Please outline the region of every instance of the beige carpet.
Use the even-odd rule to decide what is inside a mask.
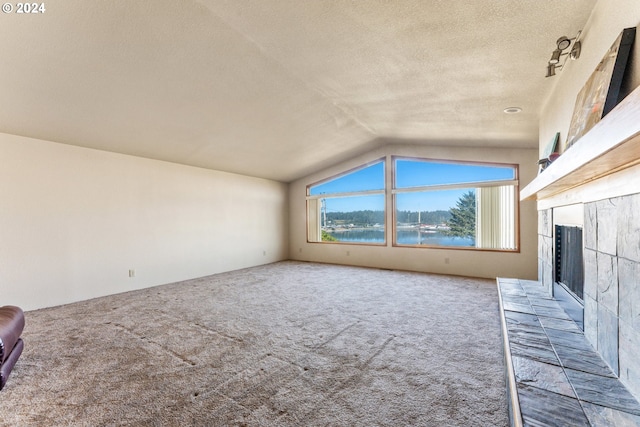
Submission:
[[[506,426],[507,415],[496,283],[485,280],[289,261],[26,313],[25,350],[0,397],[0,424],[13,426],[110,425],[169,426]]]

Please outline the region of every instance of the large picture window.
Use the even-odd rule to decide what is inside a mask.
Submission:
[[[518,171],[515,165],[465,163],[420,159],[394,158],[394,182],[393,195],[395,211],[394,245],[401,246],[465,248],[518,251],[517,224],[517,203]]]
[[[385,244],[385,162],[381,160],[344,174],[309,186],[307,192],[308,242],[348,243]]]

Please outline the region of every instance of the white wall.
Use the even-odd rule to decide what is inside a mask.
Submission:
[[[542,111],[540,123],[540,149],[541,153],[556,132],[561,132],[561,145],[564,149],[577,95],[613,43],[624,28],[637,27],[640,23],[640,0],[599,0],[581,34],[582,50],[580,58],[574,61],[569,60],[562,71],[558,71],[555,77],[547,78],[547,83],[555,86]],[[636,40],[632,50],[628,72],[628,78],[623,89],[623,96],[629,93],[640,84],[640,29],[637,29]],[[541,64],[542,68],[547,64]]]
[[[389,237],[386,246],[374,246],[370,245],[307,243],[306,228],[306,186],[363,164],[389,155],[393,155],[458,160],[496,162],[520,164],[520,187],[528,184],[537,174],[537,151],[533,149],[510,149],[433,147],[413,145],[392,144],[291,183],[289,192],[290,206],[289,219],[290,217],[290,259],[428,272],[490,278],[499,276],[532,279],[537,278],[537,224],[536,207],[534,202],[525,202],[520,204],[521,253],[460,250],[392,247]],[[391,206],[387,205],[387,224],[391,224]]]
[[[287,185],[272,181],[9,135],[0,133],[0,305],[13,304],[27,310],[60,304],[282,260],[288,256]],[[129,278],[129,269],[135,269],[135,277]]]

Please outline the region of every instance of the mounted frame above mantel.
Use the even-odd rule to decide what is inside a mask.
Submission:
[[[640,87],[638,87],[615,107],[606,117],[599,122],[566,152],[544,170],[520,192],[520,200],[541,200],[550,198],[584,184],[591,182],[640,163]]]
[[[622,31],[589,78],[577,96],[566,143],[565,150],[570,147],[613,109],[619,102],[620,91],[628,60],[635,37],[636,28],[627,28]]]

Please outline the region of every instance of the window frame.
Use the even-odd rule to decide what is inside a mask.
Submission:
[[[306,216],[306,242],[312,244],[340,244],[368,246],[387,246],[388,239],[387,208],[388,191],[387,184],[387,176],[388,170],[387,157],[385,156],[360,165],[324,179],[311,183],[306,186],[305,210]],[[370,195],[383,195],[383,208],[384,226],[383,241],[379,243],[369,242],[345,241],[325,241],[321,240],[317,241],[310,240],[310,201],[331,198],[340,198],[364,196]],[[375,165],[381,163],[383,166],[383,188],[374,190],[368,190],[332,193],[326,193],[311,195],[311,188],[340,178]]]
[[[519,165],[510,163],[468,161],[462,160],[442,159],[391,155],[391,187],[390,192],[392,211],[392,223],[390,229],[392,247],[407,248],[434,249],[478,251],[520,253],[521,249],[520,234],[520,226],[519,193]],[[483,248],[467,246],[451,246],[420,244],[397,244],[398,231],[397,220],[397,195],[401,194],[421,192],[421,193],[444,190],[490,187],[498,186],[514,186],[514,235],[515,249]],[[452,184],[446,184],[428,185],[397,188],[397,160],[414,161],[418,162],[480,166],[508,167],[514,169],[514,178],[510,180],[502,180],[471,182]]]

